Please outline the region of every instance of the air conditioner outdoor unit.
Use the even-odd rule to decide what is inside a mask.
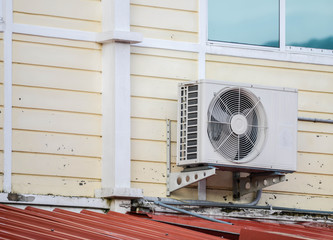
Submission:
[[[177,166],[191,166],[210,165],[219,167],[223,169],[248,172],[255,171],[269,171],[292,172],[296,170],[297,152],[297,89],[278,88],[239,83],[204,80],[179,84],[178,117]]]

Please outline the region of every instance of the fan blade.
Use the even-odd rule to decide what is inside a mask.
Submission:
[[[235,135],[231,133],[228,137],[229,138],[224,139],[224,141],[220,144],[219,149],[231,160],[238,160],[238,145],[239,141],[238,140],[238,136]]]
[[[230,133],[229,124],[230,126],[230,116],[227,112],[226,109],[221,100],[219,100],[214,106],[211,113],[210,122],[212,133],[211,135],[215,141],[217,141],[221,138],[223,139],[229,135]]]
[[[247,108],[245,109],[244,109],[242,113],[243,113],[247,120],[248,125],[251,126],[253,125],[253,111],[251,111],[251,108]]]
[[[212,117],[217,121],[221,123],[228,123],[230,118],[230,115],[223,109],[222,109],[221,105],[217,104],[214,108],[212,112]]]

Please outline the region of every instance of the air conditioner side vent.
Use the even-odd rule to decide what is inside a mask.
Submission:
[[[183,85],[180,89],[180,120],[179,151],[179,160],[182,161],[190,160],[192,161],[197,159],[198,135],[198,85]]]

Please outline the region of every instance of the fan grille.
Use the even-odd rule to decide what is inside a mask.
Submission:
[[[218,93],[214,98],[211,103],[208,110],[208,128],[207,130],[209,138],[215,150],[224,157],[224,158],[233,162],[246,162],[251,160],[259,154],[264,144],[265,140],[267,127],[266,120],[266,115],[262,104],[258,98],[251,92],[243,88],[227,88]]]

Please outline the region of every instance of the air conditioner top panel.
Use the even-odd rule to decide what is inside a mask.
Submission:
[[[279,87],[265,86],[247,83],[231,82],[225,81],[221,81],[205,79],[201,79],[201,80],[185,82],[186,83],[181,83],[178,85],[183,85],[202,84],[216,84],[225,86],[229,86],[233,87],[237,86],[247,88],[253,88],[271,90],[277,91],[292,92],[297,93],[298,91],[298,90],[293,88]]]

